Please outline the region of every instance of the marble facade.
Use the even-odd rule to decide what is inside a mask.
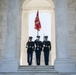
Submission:
[[[20,64],[20,57],[21,41],[21,16],[18,16],[22,14],[23,13],[19,11],[22,11],[22,5],[24,1],[25,0],[0,0],[0,72],[17,72],[18,68]],[[74,0],[53,0],[54,4],[53,2],[55,9],[55,24],[56,28],[55,26],[56,32],[56,55],[55,66],[55,70],[58,72],[76,72],[76,65],[75,67],[76,61],[76,35],[75,37],[76,33],[75,34],[76,30],[76,21],[75,23],[76,17],[76,1]],[[30,0],[26,0],[25,4],[28,4],[26,3],[30,2]],[[51,3],[51,0],[47,0],[47,1]],[[41,9],[43,9],[42,7]]]

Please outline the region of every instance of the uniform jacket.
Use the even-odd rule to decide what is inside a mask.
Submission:
[[[29,40],[26,44],[27,52],[33,52],[34,50],[34,42],[33,41],[29,42]]]
[[[43,46],[41,41],[34,40],[36,41],[34,41],[35,47],[35,51],[40,50],[38,51],[42,51],[42,46]]]
[[[49,41],[43,41],[43,51],[50,51],[51,49],[51,42]]]

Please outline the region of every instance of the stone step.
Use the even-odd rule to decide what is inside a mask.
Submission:
[[[27,72],[29,73],[23,72],[15,72],[11,73],[4,73],[0,74],[1,75],[61,75],[57,73],[48,73],[50,72],[46,73],[48,72],[44,73],[40,73],[32,72],[33,73]],[[65,75],[64,73],[63,75]],[[67,74],[66,73],[66,75],[67,75]]]
[[[18,69],[19,72],[57,72],[54,70],[54,66],[20,66]]]
[[[51,72],[47,72],[43,73],[45,72],[41,73],[31,72],[32,73],[28,72],[29,73],[23,72],[2,72],[4,73],[0,73],[0,75],[76,75],[76,73],[63,73]]]
[[[45,68],[50,69],[54,69],[54,66],[19,66],[19,69],[30,69],[28,68],[32,69],[34,68],[41,69],[47,69]]]

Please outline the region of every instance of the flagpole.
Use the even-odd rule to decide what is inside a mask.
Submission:
[[[39,35],[39,31],[37,29],[37,37]]]

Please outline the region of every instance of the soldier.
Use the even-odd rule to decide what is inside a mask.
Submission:
[[[27,51],[27,59],[28,65],[31,65],[32,64],[32,60],[34,48],[34,42],[32,41],[32,37],[30,36],[28,41],[26,45]]]
[[[40,36],[37,36],[37,38],[34,43],[35,44],[35,48],[36,60],[37,65],[40,65],[40,61],[42,48],[42,42],[40,40]]]
[[[44,57],[45,65],[48,65],[49,61],[49,52],[51,49],[51,43],[52,42],[48,41],[48,36],[44,36],[43,47]]]

